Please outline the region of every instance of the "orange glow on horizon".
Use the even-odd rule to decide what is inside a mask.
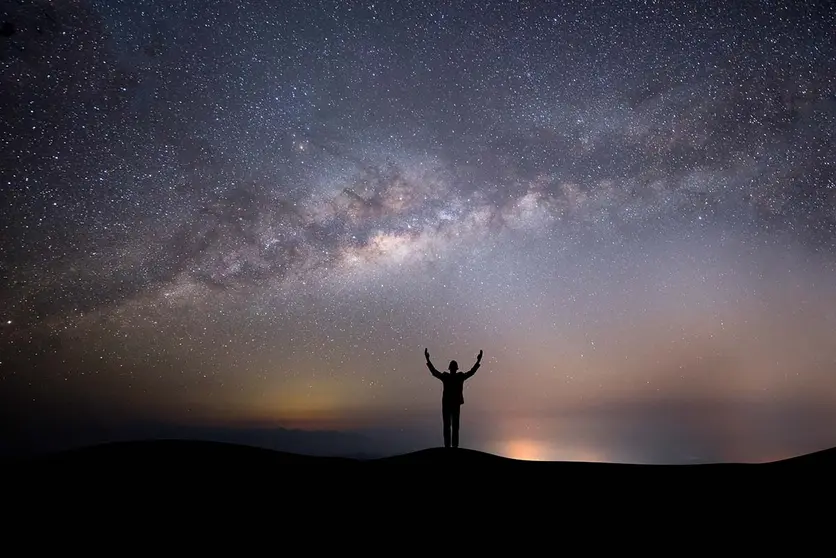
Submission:
[[[590,448],[583,448],[575,447],[565,448],[551,443],[528,438],[520,438],[501,442],[492,448],[497,454],[514,459],[532,461],[563,461],[594,462],[608,462],[606,456],[600,451]]]
[[[548,448],[543,444],[534,440],[528,439],[517,439],[502,443],[498,451],[502,455],[515,459],[533,461],[545,461],[549,460],[548,453]]]

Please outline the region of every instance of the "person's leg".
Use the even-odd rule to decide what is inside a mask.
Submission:
[[[452,447],[457,448],[459,444],[459,437],[460,415],[460,405],[455,405],[453,409],[451,409],[451,416],[452,438]]]
[[[451,439],[450,441],[451,418],[451,414],[449,409],[447,406],[443,406],[442,412],[443,416],[443,431],[444,447],[450,447]]]

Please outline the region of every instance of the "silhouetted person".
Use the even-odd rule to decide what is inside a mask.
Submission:
[[[458,373],[458,363],[453,359],[449,365],[449,372],[439,372],[431,363],[428,350],[425,348],[426,363],[432,375],[443,382],[442,410],[444,443],[445,447],[457,448],[459,440],[460,406],[464,404],[463,391],[464,381],[473,376],[480,367],[480,363],[483,353],[480,349],[476,362],[472,368],[466,373]]]

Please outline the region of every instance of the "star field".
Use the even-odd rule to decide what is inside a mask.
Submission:
[[[427,346],[438,367],[455,358],[463,368],[484,348],[483,366],[466,387],[462,444],[525,458],[639,461],[760,460],[836,445],[831,407],[836,403],[836,60],[833,37],[836,10],[827,3],[763,2],[724,7],[672,2],[410,2],[143,2],[6,2],[0,44],[0,374],[5,410],[31,438],[50,421],[126,422],[148,420],[190,425],[315,427],[336,430],[378,429],[383,450],[439,442],[440,386],[425,370],[422,351]]]

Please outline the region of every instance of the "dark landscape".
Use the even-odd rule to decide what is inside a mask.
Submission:
[[[533,461],[514,459],[469,449],[431,448],[404,454],[372,459],[314,456],[228,443],[181,440],[146,440],[103,444],[27,458],[8,458],[3,463],[6,471],[87,474],[98,471],[141,470],[146,474],[199,470],[203,472],[245,470],[254,475],[278,472],[288,468],[304,468],[339,472],[366,471],[370,468],[401,465],[428,468],[454,467],[458,470],[476,471],[498,467],[500,471],[533,472],[553,471],[604,474],[634,471],[673,472],[720,472],[758,469],[802,471],[809,467],[836,466],[836,447],[782,460],[764,463],[711,463],[683,465],[610,463],[563,461]]]
[[[439,521],[439,506],[463,525],[516,521],[513,534],[524,528],[519,522],[531,521],[624,526],[709,525],[728,530],[741,518],[794,519],[793,499],[805,498],[823,485],[820,474],[836,463],[836,448],[763,464],[640,465],[611,463],[523,461],[468,449],[430,448],[405,454],[367,460],[303,455],[234,444],[183,440],[151,440],[105,444],[26,459],[5,460],[0,468],[5,483],[4,508],[16,510],[15,521],[61,526],[91,519],[91,512],[109,522],[125,525],[125,517],[139,517],[183,535],[193,531],[199,518],[244,517],[253,521],[287,529],[296,525],[308,530],[311,522],[337,526],[372,522],[379,526],[397,524],[402,530],[424,529],[429,522]],[[342,544],[335,534],[316,544]],[[780,500],[780,509],[767,504]]]

